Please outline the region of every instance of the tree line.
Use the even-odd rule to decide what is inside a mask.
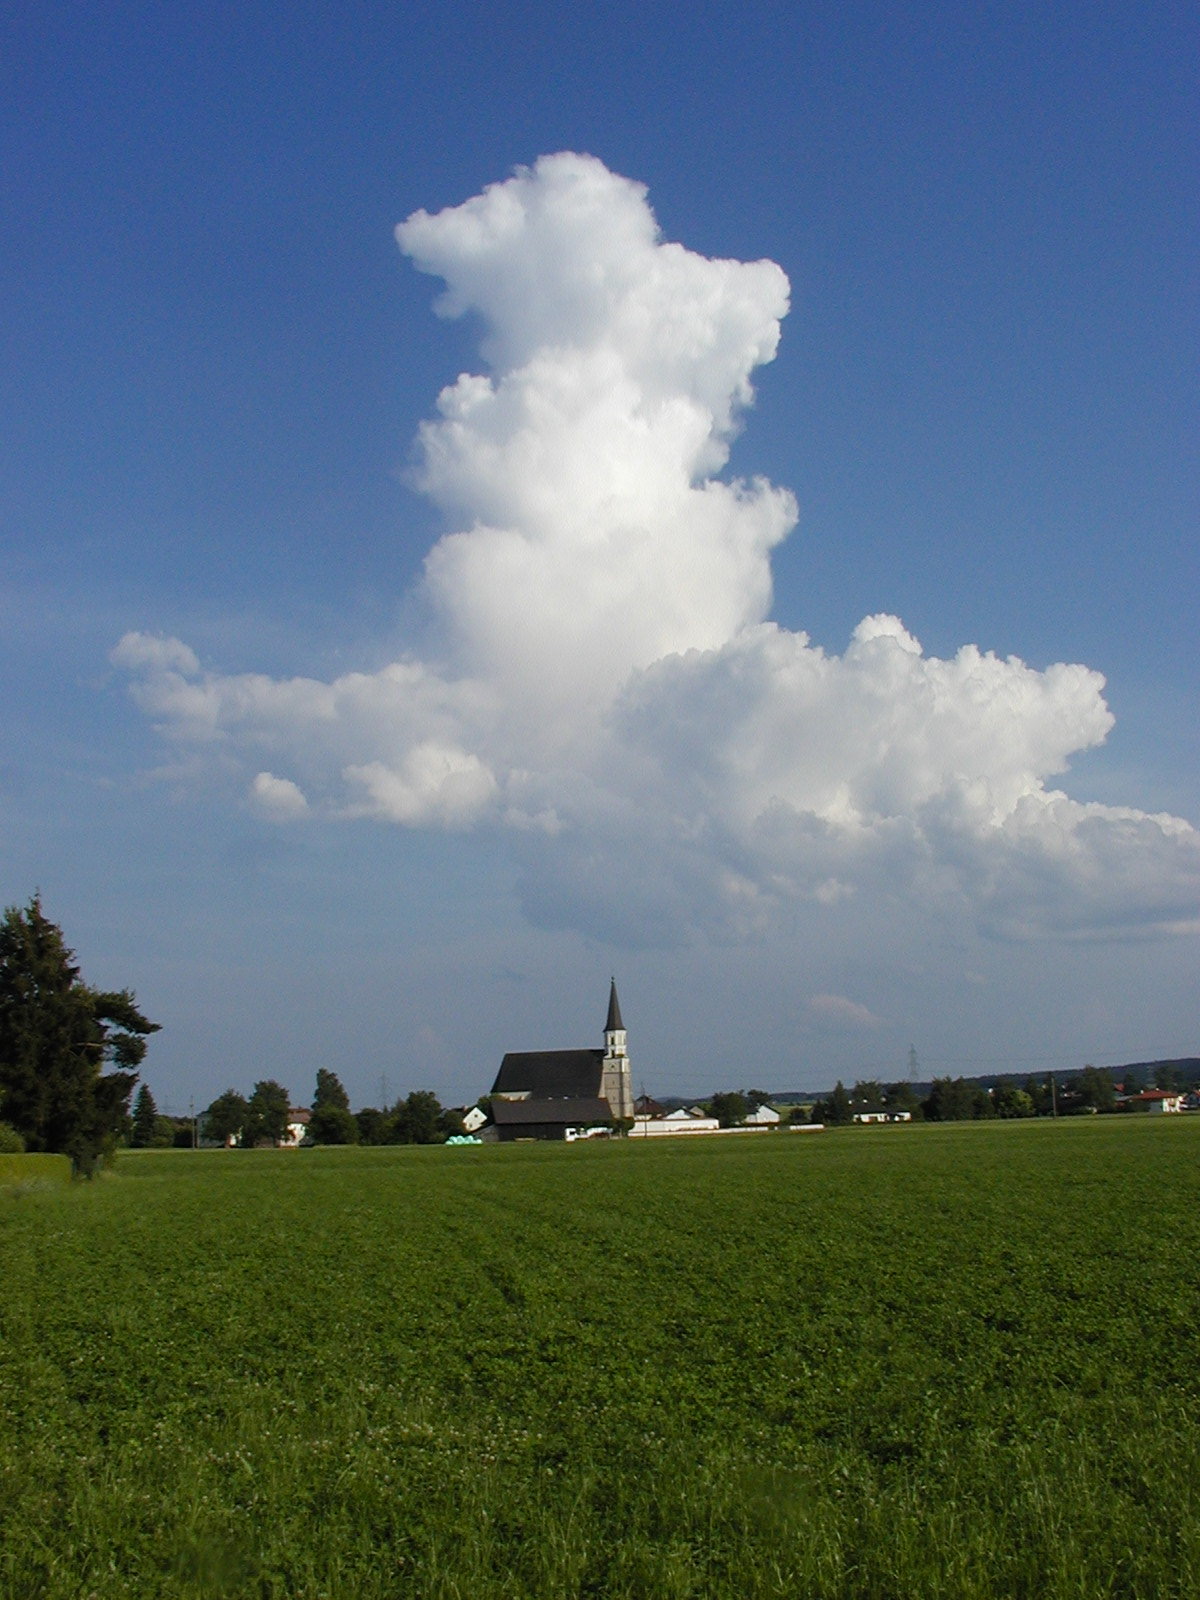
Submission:
[[[912,1119],[939,1122],[968,1120],[1011,1119],[1124,1110],[1111,1071],[1087,1065],[1077,1074],[1061,1077],[1057,1074],[1027,1077],[1022,1085],[1012,1079],[988,1086],[972,1078],[934,1078],[925,1097],[919,1095],[915,1086],[907,1082],[884,1084],[874,1080],[860,1080],[848,1091],[840,1079],[831,1092],[815,1102],[807,1120],[836,1126],[852,1123],[856,1115],[908,1113]],[[1174,1080],[1181,1075],[1165,1062],[1155,1073],[1157,1087],[1168,1090],[1184,1086]],[[1141,1075],[1127,1074],[1123,1086],[1126,1095],[1145,1087]]]
[[[463,1131],[460,1112],[442,1107],[436,1095],[427,1090],[414,1091],[385,1109],[369,1107],[353,1113],[346,1091],[336,1073],[323,1068],[317,1070],[315,1089],[303,1141],[323,1145],[438,1144]],[[288,1091],[272,1079],[256,1082],[248,1098],[231,1088],[216,1098],[203,1114],[202,1129],[207,1141],[250,1147],[279,1144],[287,1135],[290,1105]]]

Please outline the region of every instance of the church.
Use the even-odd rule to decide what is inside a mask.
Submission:
[[[612,981],[604,1033],[604,1047],[561,1051],[513,1052],[505,1054],[491,1091],[491,1114],[499,1142],[521,1139],[564,1140],[581,1128],[611,1127],[635,1115],[626,1034],[614,979]]]

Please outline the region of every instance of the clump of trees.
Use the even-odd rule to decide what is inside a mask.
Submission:
[[[138,1008],[132,990],[102,991],[85,984],[60,928],[46,917],[38,894],[25,907],[9,906],[0,919],[0,1119],[14,1131],[29,1152],[67,1153],[77,1174],[90,1175],[98,1162],[110,1158],[119,1140],[129,1134],[129,1103],[150,1034],[159,1030]]]
[[[456,1110],[443,1108],[435,1094],[426,1090],[418,1090],[399,1100],[390,1109],[364,1108],[356,1116],[361,1143],[371,1145],[398,1144],[440,1144],[453,1134],[461,1134],[463,1130],[461,1114]]]
[[[884,1113],[890,1115],[906,1113],[914,1120],[920,1120],[924,1114],[923,1106],[909,1082],[899,1082],[885,1085],[876,1080],[860,1080],[848,1091],[840,1079],[830,1094],[815,1101],[811,1114],[811,1121],[834,1126],[851,1124],[856,1115]]]
[[[752,1112],[753,1106],[748,1095],[739,1091],[729,1091],[714,1094],[707,1103],[707,1109],[710,1116],[718,1120],[722,1128],[736,1127]]]
[[[771,1104],[771,1095],[763,1089],[750,1088],[741,1090],[718,1092],[702,1103],[707,1115],[717,1120],[723,1128],[737,1127],[760,1106]]]
[[[279,1144],[287,1134],[290,1105],[288,1090],[274,1080],[260,1080],[254,1086],[248,1100],[232,1088],[217,1097],[204,1114],[203,1126],[206,1138],[222,1143],[234,1142],[248,1148]]]
[[[159,1112],[151,1090],[143,1082],[134,1100],[129,1141],[131,1148],[167,1148],[177,1145],[190,1146],[193,1142],[190,1119],[167,1116]]]

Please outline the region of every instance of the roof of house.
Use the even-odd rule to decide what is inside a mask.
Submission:
[[[525,1094],[537,1099],[560,1099],[566,1097],[596,1097],[599,1092],[604,1051],[598,1048],[578,1050],[506,1053],[491,1091],[492,1095]]]
[[[605,1032],[620,1031],[625,1031],[620,1009],[614,978],[611,982],[609,1004],[605,1028]]]
[[[514,1101],[499,1099],[492,1100],[492,1118],[497,1126],[524,1126],[534,1124],[583,1124],[613,1121],[612,1113],[607,1101],[594,1095],[552,1098],[534,1098]]]

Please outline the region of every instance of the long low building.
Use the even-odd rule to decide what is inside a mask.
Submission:
[[[683,1118],[665,1118],[635,1117],[630,1138],[683,1136],[718,1132],[722,1129],[719,1121],[713,1118],[688,1116]]]
[[[515,1099],[493,1098],[491,1108],[498,1142],[512,1142],[519,1139],[554,1140],[562,1141],[572,1138],[582,1129],[597,1127],[612,1128],[614,1122],[608,1102],[602,1098],[577,1096],[569,1098],[533,1098]]]

